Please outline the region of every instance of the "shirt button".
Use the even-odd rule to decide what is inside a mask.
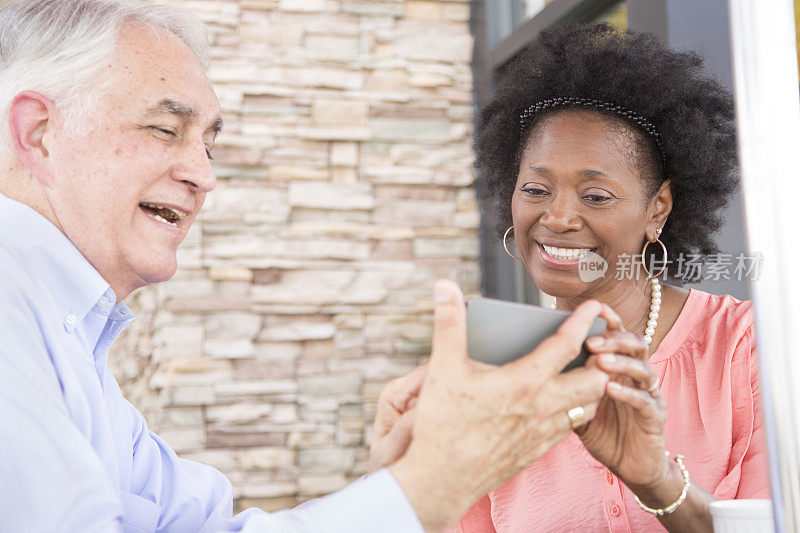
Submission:
[[[101,296],[97,304],[99,307],[104,309],[109,306],[111,302],[110,301],[107,297],[103,296]]]
[[[621,510],[619,506],[616,504],[612,504],[610,508],[610,512],[613,517],[617,517],[621,514]]]
[[[614,476],[612,473],[608,472],[606,477],[607,479],[608,484],[613,485],[614,481]]]
[[[70,326],[71,326],[75,325],[77,321],[75,315],[71,314],[68,314],[65,319],[65,323]]]

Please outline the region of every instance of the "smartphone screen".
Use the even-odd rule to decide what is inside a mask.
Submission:
[[[467,300],[467,321],[468,353],[471,358],[488,364],[502,365],[526,355],[534,349],[546,338],[555,333],[560,325],[570,314],[569,312],[492,299],[475,297]],[[584,346],[576,358],[565,367],[562,372],[584,365],[590,355]],[[606,328],[606,320],[596,317],[587,337],[603,333]]]

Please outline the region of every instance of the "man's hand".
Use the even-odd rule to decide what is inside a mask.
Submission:
[[[580,368],[564,374],[558,372],[577,355],[595,317],[600,314],[601,306],[596,300],[582,303],[556,333],[525,357],[501,367],[485,365],[467,357],[465,304],[459,288],[452,282],[438,281],[434,291],[434,329],[432,353],[425,380],[415,411],[412,441],[406,453],[389,468],[409,499],[426,531],[440,531],[454,524],[476,500],[536,460],[570,432],[567,410],[577,406],[585,407],[587,421],[592,419],[609,377],[596,367]]]
[[[372,472],[392,463],[404,454],[412,438],[415,409],[419,393],[427,373],[427,365],[422,365],[407,375],[391,381],[382,391],[378,403],[378,410],[373,428],[370,448],[369,471]]]

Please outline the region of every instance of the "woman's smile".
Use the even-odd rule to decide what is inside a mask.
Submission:
[[[581,259],[585,258],[588,254],[595,249],[587,247],[569,247],[544,244],[545,243],[536,242],[542,261],[549,266],[562,269],[567,268],[576,268]]]

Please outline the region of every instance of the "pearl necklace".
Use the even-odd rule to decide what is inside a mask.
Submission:
[[[648,348],[652,341],[659,316],[659,313],[661,305],[661,286],[658,278],[651,278],[651,301],[649,317],[644,334],[644,341]]]
[[[661,285],[658,279],[654,277],[650,278],[651,288],[651,301],[650,310],[647,323],[643,337],[645,343],[648,348],[652,342],[652,338],[655,332],[657,326],[661,304]],[[556,309],[556,300],[554,297],[551,309]]]

